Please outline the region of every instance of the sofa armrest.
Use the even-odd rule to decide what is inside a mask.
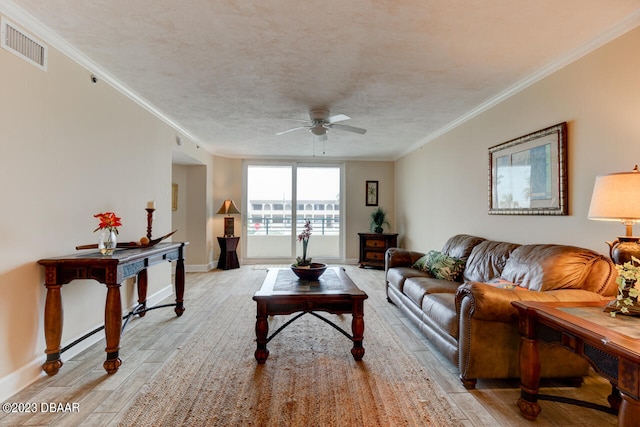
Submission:
[[[609,297],[604,297],[594,292],[580,289],[563,289],[543,292],[524,290],[519,290],[498,288],[484,283],[474,282],[467,282],[460,286],[456,294],[456,309],[459,319],[463,302],[467,308],[469,315],[475,319],[508,323],[518,320],[518,311],[511,305],[512,301],[569,302],[574,301],[607,301],[613,299]]]
[[[426,254],[416,251],[412,251],[396,247],[387,249],[385,256],[385,271],[390,268],[397,267],[410,267],[420,258]]]

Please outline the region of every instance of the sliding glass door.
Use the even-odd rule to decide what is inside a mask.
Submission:
[[[245,258],[249,259],[276,262],[288,262],[301,255],[302,245],[296,240],[306,220],[310,220],[313,228],[307,256],[318,260],[339,260],[342,256],[341,210],[340,197],[342,185],[342,165],[318,165],[291,163],[287,164],[253,164],[247,163],[245,168],[246,184],[246,223]]]
[[[336,167],[316,166],[299,166],[296,170],[296,208],[296,237],[308,219],[313,227],[307,256],[313,258],[338,258],[340,254],[340,168]],[[302,245],[296,245],[296,256],[302,256]]]
[[[246,257],[251,258],[272,258],[291,257],[291,245],[293,209],[292,199],[293,171],[292,166],[279,166],[249,165],[246,171],[247,193],[246,248]]]

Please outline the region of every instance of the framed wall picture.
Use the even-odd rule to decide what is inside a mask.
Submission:
[[[489,148],[489,214],[528,215],[568,215],[567,148],[567,124],[564,122]]]
[[[172,209],[173,211],[177,211],[178,207],[178,184],[173,183],[172,186]]]
[[[378,206],[378,181],[366,181],[366,206]]]

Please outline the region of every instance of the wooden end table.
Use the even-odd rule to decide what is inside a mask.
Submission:
[[[518,403],[522,415],[529,420],[535,420],[541,410],[538,400],[543,398],[539,395],[540,361],[538,345],[539,340],[560,345],[586,358],[598,374],[611,382],[613,389],[608,401],[613,413],[618,408],[618,426],[638,425],[640,418],[640,319],[618,314],[615,318],[602,311],[608,302],[547,302],[515,301],[511,303],[519,312],[519,330],[522,337],[520,355],[521,393]],[[588,405],[595,408],[600,405]]]
[[[269,354],[267,343],[292,322],[301,316],[308,313],[313,315],[329,324],[353,341],[352,355],[356,361],[362,360],[365,350],[362,344],[364,329],[364,301],[369,296],[354,284],[342,268],[328,268],[318,281],[306,281],[298,279],[291,270],[292,269],[270,269],[259,291],[254,294],[253,299],[257,302],[256,331],[257,348],[254,355],[259,364],[264,364]],[[352,336],[329,320],[317,314],[316,311],[322,311],[334,314],[352,314]],[[268,316],[277,315],[286,315],[301,312],[282,326],[270,336],[268,336]]]
[[[397,233],[358,233],[360,241],[359,262],[361,268],[368,266],[379,269],[384,269],[385,265],[385,254],[386,250],[392,247],[397,247]]]
[[[221,250],[218,263],[218,268],[221,269],[226,270],[238,268],[240,267],[238,258],[237,253],[237,248],[240,238],[241,237],[217,237],[218,242]]]

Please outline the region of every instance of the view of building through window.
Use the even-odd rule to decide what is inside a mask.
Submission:
[[[339,256],[340,228],[340,168],[332,166],[281,166],[249,165],[247,171],[247,214],[246,218],[247,257],[269,258],[278,257],[295,257],[300,248],[297,248],[296,239],[306,220],[310,220],[313,228],[310,249],[312,257],[335,258]]]

